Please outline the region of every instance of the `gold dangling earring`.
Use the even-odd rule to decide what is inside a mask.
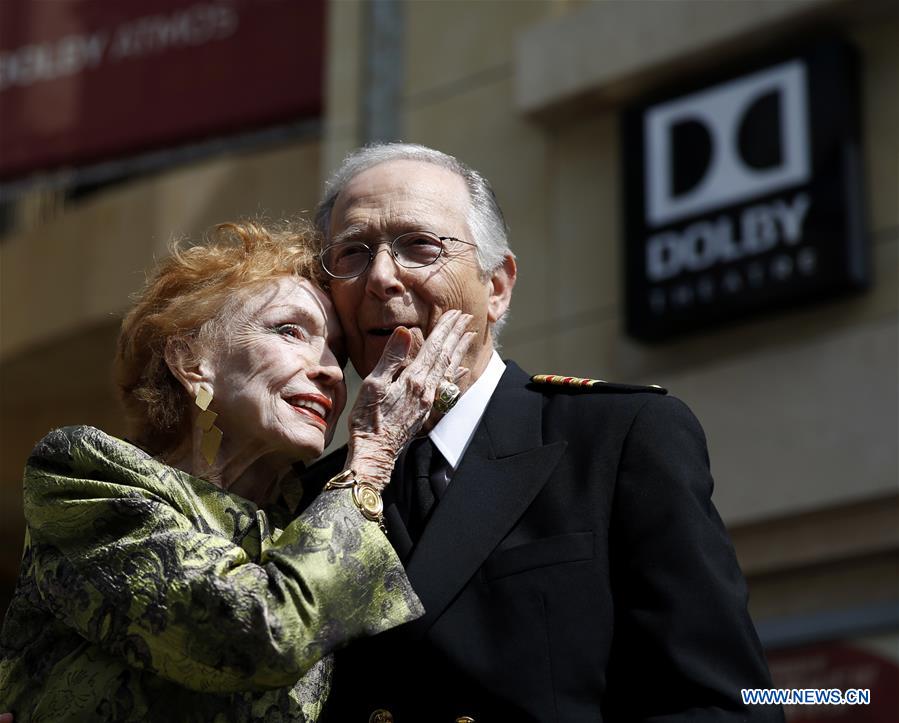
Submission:
[[[215,459],[221,443],[223,435],[222,430],[214,425],[218,415],[208,408],[213,398],[212,392],[204,387],[200,387],[196,396],[195,403],[201,411],[196,420],[196,426],[202,430],[201,445],[201,453],[209,466],[211,467]]]

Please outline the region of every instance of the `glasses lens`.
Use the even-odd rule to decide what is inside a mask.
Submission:
[[[365,243],[354,241],[336,243],[324,249],[321,256],[322,264],[327,272],[338,278],[349,278],[359,275],[364,271],[370,260],[370,249]]]
[[[437,236],[422,232],[415,232],[402,235],[396,238],[392,247],[395,258],[402,265],[408,267],[420,267],[432,264],[439,258],[443,248],[441,240]]]

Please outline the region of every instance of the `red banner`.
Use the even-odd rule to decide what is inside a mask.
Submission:
[[[870,702],[863,705],[803,705],[787,706],[785,712],[788,723],[895,723],[899,709],[899,667],[895,655],[896,645],[896,636],[889,636],[878,646],[849,641],[817,644],[767,653],[775,689],[870,690]]]
[[[38,170],[96,162],[120,156],[321,114],[325,9],[324,0],[71,0],[56,3],[43,0],[3,0],[0,4],[0,179],[9,179]]]

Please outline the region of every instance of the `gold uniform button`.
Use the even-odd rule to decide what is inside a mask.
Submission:
[[[369,723],[393,723],[394,719],[390,711],[383,709],[377,709],[370,714]]]

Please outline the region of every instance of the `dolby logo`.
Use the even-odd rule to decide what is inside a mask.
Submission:
[[[718,86],[655,106],[647,112],[644,119],[646,148],[645,173],[646,214],[649,225],[659,226],[806,182],[811,175],[805,66],[800,61],[793,61]]]
[[[681,92],[663,91],[624,111],[622,122],[625,212],[626,308],[628,332],[640,338],[659,339],[764,310],[770,310],[866,286],[868,275],[860,183],[857,59],[851,47],[843,41],[828,41],[778,57],[746,59],[738,66],[709,78],[684,79]]]

